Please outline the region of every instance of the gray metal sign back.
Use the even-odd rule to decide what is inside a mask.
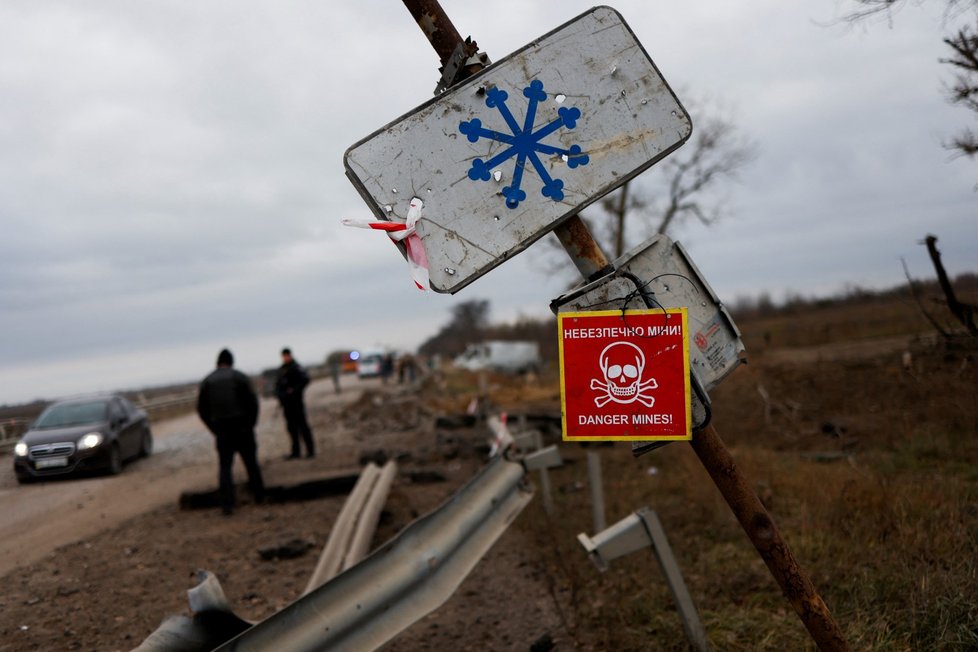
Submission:
[[[379,219],[405,218],[412,196],[424,200],[424,212],[416,226],[427,254],[432,289],[453,293],[525,248],[567,218],[646,169],[684,143],[691,133],[691,120],[623,18],[612,8],[597,7],[560,27],[352,146],[344,157],[347,175]]]
[[[627,252],[613,263],[614,271],[601,278],[586,284],[554,300],[550,306],[555,313],[604,310],[687,308],[688,315],[690,368],[694,391],[691,403],[694,430],[706,426],[710,419],[709,397],[707,393],[745,360],[745,350],[739,331],[728,312],[682,246],[663,235],[656,236]],[[633,442],[633,453],[640,454],[660,446],[661,442]]]
[[[554,300],[551,307],[556,312],[575,312],[593,310],[653,308],[658,309],[687,307],[689,321],[691,369],[707,392],[711,390],[745,360],[745,349],[739,331],[730,315],[682,246],[663,235],[657,235],[626,253],[614,262],[615,272],[582,286]]]

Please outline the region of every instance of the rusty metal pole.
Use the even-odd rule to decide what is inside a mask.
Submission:
[[[437,0],[403,0],[404,4],[433,47],[443,65],[449,60],[458,44],[463,41],[461,36]]]
[[[736,465],[729,451],[713,426],[709,426],[694,433],[692,447],[789,601],[820,650],[841,651],[849,649],[846,639],[807,573],[798,563],[773,520]]]
[[[798,564],[774,522],[740,471],[716,430],[711,425],[695,433],[691,443],[694,450],[816,644],[820,650],[836,652],[850,649],[844,636],[805,570]],[[555,228],[555,233],[581,274],[587,280],[593,280],[609,270],[610,263],[579,215],[574,215]],[[462,37],[437,0],[402,0],[434,48],[443,65],[449,60]],[[469,66],[469,73],[478,72],[479,65]]]
[[[588,281],[594,280],[610,270],[610,263],[598,244],[594,239],[585,223],[579,215],[574,215],[557,226],[553,231],[584,279]]]

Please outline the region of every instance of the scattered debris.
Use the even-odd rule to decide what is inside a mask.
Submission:
[[[795,422],[798,420],[799,412],[802,406],[801,403],[790,399],[782,401],[772,400],[768,391],[763,385],[758,384],[756,388],[758,393],[761,397],[764,408],[764,414],[765,422],[770,423],[771,421],[772,409],[775,409],[790,421]]]
[[[449,415],[436,417],[435,426],[438,428],[454,429],[461,428],[470,428],[475,426],[477,422],[477,417],[473,414],[462,414],[458,415]]]
[[[258,552],[262,560],[268,561],[275,560],[294,559],[305,555],[316,544],[302,539],[294,538],[281,545],[259,549]]]
[[[360,399],[344,407],[338,419],[346,429],[357,433],[363,439],[379,434],[409,431],[421,427],[423,423],[430,422],[431,412],[418,401],[416,395],[392,396],[375,392],[365,391]]]
[[[444,482],[448,479],[443,472],[431,470],[418,470],[409,472],[408,475],[410,482],[417,484],[427,484]]]
[[[318,499],[332,496],[348,494],[356,482],[359,473],[343,473],[338,475],[334,475],[290,485],[266,486],[266,501],[274,503],[299,502]],[[202,491],[185,491],[180,494],[179,503],[180,508],[185,510],[206,509],[216,508],[220,506],[220,497],[217,489]],[[246,488],[247,484],[242,484],[240,488]]]
[[[564,494],[569,493],[573,493],[581,491],[586,488],[586,484],[582,481],[578,480],[571,483],[564,484],[559,487],[559,491]]]
[[[823,452],[810,452],[802,453],[801,457],[806,460],[822,463],[827,463],[842,460],[846,460],[853,464],[855,464],[851,454],[841,451],[825,451]]]
[[[380,449],[370,451],[366,451],[360,454],[359,460],[360,466],[365,466],[369,463],[373,463],[379,466],[383,466],[390,458],[386,450]]]
[[[199,585],[187,591],[192,618],[182,615],[168,617],[133,652],[204,652],[212,650],[251,627],[253,623],[240,618],[232,612],[218,580],[210,571],[197,571]]]
[[[507,426],[507,415],[505,412],[497,416],[494,415],[488,418],[488,425],[492,433],[490,441],[490,446],[489,457],[494,457],[498,454],[502,454],[513,445],[514,439]]]
[[[820,425],[821,432],[834,438],[839,438],[846,433],[848,429],[845,425],[831,421],[825,421]]]
[[[530,645],[530,652],[549,652],[554,649],[555,649],[556,645],[550,633],[545,633]]]

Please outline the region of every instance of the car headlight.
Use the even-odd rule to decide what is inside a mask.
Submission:
[[[26,443],[20,441],[15,444],[14,448],[14,452],[15,456],[20,457],[24,457],[28,455],[28,447]]]
[[[93,448],[101,444],[105,440],[102,434],[98,432],[93,432],[85,435],[79,440],[77,446],[79,450],[84,450]]]

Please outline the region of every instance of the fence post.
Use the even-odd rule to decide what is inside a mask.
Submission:
[[[587,456],[588,479],[592,505],[593,527],[593,532],[600,532],[606,529],[605,507],[604,503],[600,453],[588,451]]]
[[[548,468],[540,468],[540,479],[541,491],[543,495],[543,506],[546,514],[552,515],[554,511],[554,507]],[[533,431],[534,445],[536,450],[542,450],[543,446],[542,436],[539,431]]]

